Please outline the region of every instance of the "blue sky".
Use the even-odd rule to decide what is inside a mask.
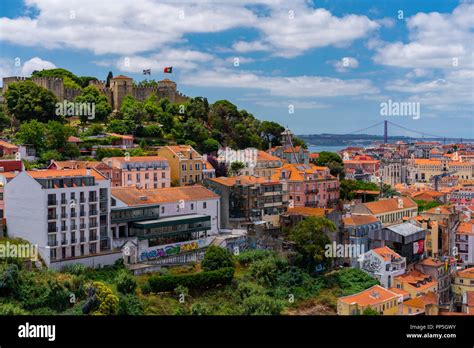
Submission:
[[[386,119],[406,127],[428,133],[453,137],[474,138],[474,78],[473,53],[474,31],[474,1],[424,0],[379,1],[349,0],[284,1],[280,0],[184,1],[67,0],[63,1],[35,0],[3,0],[0,4],[0,77],[19,75],[28,76],[33,70],[56,67],[68,69],[78,75],[96,76],[103,80],[111,69],[115,75],[123,74],[140,80],[144,78],[141,70],[151,68],[154,80],[169,77],[177,82],[180,91],[190,96],[206,96],[211,102],[226,98],[261,119],[272,120],[288,126],[297,134],[324,133],[345,133],[372,125]],[[420,103],[420,119],[409,116],[380,116],[380,104],[389,100],[399,103]],[[162,73],[165,66],[174,66],[173,74],[166,76]],[[394,129],[392,134],[414,136],[412,132]],[[382,127],[367,132],[382,134]],[[15,58],[19,58],[20,66],[15,66]]]

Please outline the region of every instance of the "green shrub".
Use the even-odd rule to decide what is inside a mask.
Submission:
[[[256,281],[260,284],[266,286],[271,286],[275,285],[278,277],[281,273],[285,271],[288,266],[287,260],[274,256],[273,257],[269,257],[252,262],[249,267],[249,274],[252,279]]]
[[[237,257],[238,262],[242,265],[245,266],[254,262],[258,260],[261,260],[270,257],[276,256],[276,254],[274,251],[266,250],[251,250],[240,253]]]
[[[202,261],[201,266],[204,271],[210,271],[217,270],[223,268],[234,267],[234,263],[232,254],[226,249],[220,247],[214,246],[210,246],[206,251],[204,258]]]
[[[29,313],[23,309],[11,303],[2,303],[4,304],[0,304],[0,315],[28,315]]]
[[[70,265],[66,265],[61,271],[64,273],[67,273],[75,275],[80,275],[84,274],[87,268],[85,265],[81,264],[68,264]]]
[[[254,295],[244,299],[242,305],[243,310],[243,314],[248,315],[279,315],[283,307],[283,301],[277,300],[265,295]]]
[[[137,283],[135,277],[125,270],[121,270],[123,271],[120,271],[116,279],[117,289],[120,293],[125,294],[130,294],[134,293],[137,286]]]
[[[0,296],[6,296],[15,294],[17,290],[19,282],[19,267],[15,264],[11,264],[6,267],[0,274]]]
[[[265,290],[261,285],[251,282],[247,281],[243,281],[238,283],[238,290],[241,298],[244,299],[248,297],[257,295],[261,295],[265,294]]]
[[[234,273],[234,269],[229,267],[230,268],[223,268],[218,270],[193,274],[175,275],[151,276],[148,280],[152,292],[167,292],[172,291],[180,285],[192,289],[203,289],[219,285],[228,284],[232,281]]]
[[[195,302],[191,307],[191,315],[208,315],[212,312],[210,307],[205,303],[199,302]]]
[[[120,295],[119,299],[119,303],[118,314],[121,315],[143,315],[144,313],[143,306],[140,300],[135,296],[131,294],[126,294],[128,295]]]

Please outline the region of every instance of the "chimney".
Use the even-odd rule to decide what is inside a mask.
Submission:
[[[143,201],[147,201],[147,196],[139,196],[139,200]]]
[[[91,175],[91,173],[90,169],[86,169],[86,175],[89,176]]]

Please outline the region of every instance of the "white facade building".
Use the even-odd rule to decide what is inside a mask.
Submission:
[[[401,256],[386,246],[384,247],[376,248],[369,251],[362,255],[359,261],[360,263],[360,268],[371,276],[378,280],[383,287],[387,288],[393,287],[393,281],[394,277],[404,274],[406,270],[406,258]]]
[[[13,237],[23,238],[38,246],[40,255],[48,267],[59,269],[70,263],[80,263],[90,266],[95,266],[111,264],[120,257],[120,253],[114,253],[111,249],[110,218],[110,182],[95,170],[79,169],[75,170],[42,170],[21,172],[6,185],[4,197],[8,234]]]

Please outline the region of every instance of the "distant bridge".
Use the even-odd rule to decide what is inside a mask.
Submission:
[[[367,130],[383,125],[383,131],[384,143],[388,143],[388,125],[394,126],[407,131],[420,135],[420,137],[414,137],[406,136],[404,137],[412,138],[417,140],[421,139],[439,141],[444,143],[451,142],[461,143],[466,142],[474,142],[474,139],[458,138],[448,137],[440,135],[433,134],[412,129],[402,126],[388,120],[384,120],[370,126],[350,132],[344,134],[347,135],[361,133]]]

